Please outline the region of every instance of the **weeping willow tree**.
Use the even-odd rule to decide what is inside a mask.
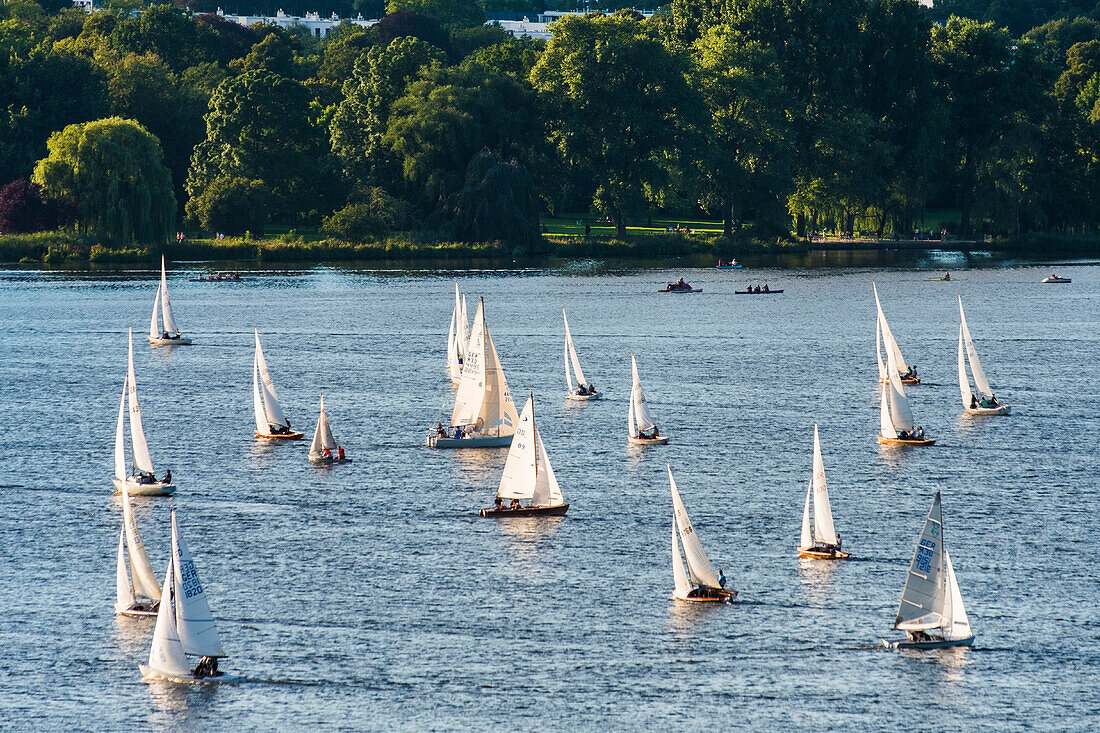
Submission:
[[[52,196],[71,196],[76,200],[80,215],[80,226],[84,231],[113,238],[120,241],[153,244],[165,242],[173,228],[176,208],[170,172],[163,162],[163,153],[158,139],[136,121],[115,117],[71,125],[51,135],[48,141],[48,156],[37,163],[33,178]]]
[[[502,241],[519,248],[534,244],[539,240],[538,225],[539,201],[534,180],[525,166],[515,160],[500,161],[487,149],[483,149],[469,164],[464,188],[449,196],[442,208],[443,234],[458,241],[482,242]]]

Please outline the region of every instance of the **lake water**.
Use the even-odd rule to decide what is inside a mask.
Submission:
[[[0,721],[24,729],[685,729],[703,726],[787,729],[1095,729],[1100,701],[1099,432],[1100,267],[1057,266],[1073,285],[1040,285],[1050,266],[932,252],[885,261],[870,255],[813,255],[788,264],[730,273],[581,262],[556,267],[464,270],[319,268],[247,271],[239,283],[192,282],[206,265],[176,265],[168,275],[176,319],[196,345],[156,350],[144,342],[157,273],[123,269],[82,272],[0,271],[0,597]],[[134,325],[138,389],[157,473],[169,467],[180,489],[173,500],[229,655],[222,669],[248,677],[243,684],[202,689],[142,684],[137,665],[147,659],[153,623],[112,614],[120,503],[110,495],[115,417],[125,368],[127,324]],[[571,510],[563,519],[498,521],[475,516],[494,496],[507,450],[435,451],[422,447],[428,427],[448,417],[453,393],[443,365],[454,274],[474,307],[480,295],[518,410],[532,388],[544,442]],[[977,640],[974,649],[911,653],[883,650],[921,523],[937,489],[943,492],[945,535]],[[909,390],[916,419],[938,443],[928,450],[879,447],[872,278],[903,352],[926,382]],[[262,445],[252,438],[252,328],[258,328],[284,409],[295,427],[311,435],[323,391],[335,434],[355,462],[325,470],[307,464],[307,443]],[[733,606],[697,608],[671,601],[668,461],[708,555],[741,594]],[[796,552],[815,421],[819,424],[835,521],[853,558],[839,565],[799,561]],[[990,381],[1013,415],[985,419],[961,417],[955,365],[959,293]],[[670,446],[629,448],[624,437],[633,350],[651,407]],[[585,372],[608,399],[583,405],[564,400],[561,307],[564,302]],[[167,564],[169,499],[135,499],[141,529],[158,575]],[[681,274],[705,292],[685,297],[654,291]],[[750,280],[786,289],[782,297],[733,296]],[[928,282],[950,267],[954,282]]]

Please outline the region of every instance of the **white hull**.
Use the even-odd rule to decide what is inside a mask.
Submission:
[[[192,341],[188,338],[181,337],[180,338],[168,339],[148,337],[151,345],[191,345]]]
[[[573,393],[568,395],[568,399],[572,400],[583,401],[598,400],[602,399],[602,393],[591,394],[587,395],[581,395]]]
[[[207,685],[216,684],[237,683],[243,681],[242,677],[225,674],[221,674],[211,677],[198,678],[190,675],[184,676],[163,673],[145,665],[139,664],[143,682],[167,682],[181,684]]]
[[[512,435],[496,437],[452,438],[445,438],[434,435],[429,435],[427,442],[428,447],[442,449],[485,448],[510,446],[513,439]]]
[[[1011,407],[1007,405],[1002,405],[992,408],[965,408],[965,414],[972,415],[986,416],[1001,415],[1007,415],[1011,414]]]
[[[124,610],[117,610],[115,614],[131,618],[154,618],[158,615],[159,605],[159,601],[150,601],[142,604],[152,606],[149,610],[140,609],[132,607]]]
[[[167,496],[173,494],[176,489],[175,484],[162,482],[148,483],[143,484],[127,480],[126,483],[127,493],[132,496]],[[116,478],[112,478],[112,482],[115,487],[115,493],[121,493],[123,482]]]

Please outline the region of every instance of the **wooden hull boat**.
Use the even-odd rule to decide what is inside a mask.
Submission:
[[[654,438],[643,438],[631,436],[628,436],[629,443],[637,445],[667,445],[669,438],[665,436]]]
[[[572,393],[566,397],[571,400],[584,401],[598,400],[602,399],[602,393],[596,393],[583,395]]]
[[[921,380],[916,377],[900,377],[899,380],[903,385],[912,386],[921,384]],[[881,379],[880,378],[880,384],[885,380]]]
[[[168,674],[155,670],[147,665],[139,664],[143,682],[167,682],[179,684],[206,685],[237,683],[243,681],[241,677],[220,673],[216,676],[199,678],[190,675],[184,676]]]
[[[655,292],[662,293],[697,293],[702,292],[702,288],[696,288],[674,289],[665,288]]]
[[[484,448],[507,447],[511,445],[513,436],[458,438],[441,437],[436,435],[430,435],[427,440],[428,447],[442,449]]]
[[[930,446],[935,444],[935,439],[911,439],[889,438],[880,435],[878,438],[878,443],[886,445],[911,446],[917,447]]]
[[[962,646],[972,647],[976,637],[972,635],[965,638],[956,640],[934,639],[926,641],[912,641],[907,639],[897,640],[882,640],[883,645],[892,649],[905,649],[928,650],[948,648]]]
[[[275,440],[300,440],[304,438],[304,433],[295,431],[280,434],[262,433],[255,431],[255,438]]]
[[[159,601],[151,601],[147,602],[136,602],[130,607],[124,610],[115,612],[119,615],[134,618],[156,617],[159,609]]]
[[[132,496],[168,496],[174,493],[177,488],[174,484],[160,481],[149,483],[139,483],[128,479],[125,483],[128,494]],[[111,479],[115,487],[115,493],[122,493],[123,482],[116,478]]]
[[[713,591],[711,595],[703,596],[674,597],[674,600],[691,603],[730,603],[737,595],[737,591],[724,589]]]
[[[570,505],[568,503],[556,506],[524,506],[517,509],[480,509],[479,516],[485,518],[500,518],[519,517],[542,516],[560,516],[566,514]]]
[[[182,337],[176,338],[170,338],[166,339],[149,337],[149,341],[151,345],[191,345],[192,343],[191,339]]]
[[[1003,415],[1007,415],[1011,414],[1011,407],[1007,405],[1000,405],[996,407],[982,408],[983,407],[974,408],[965,408],[965,414],[972,415],[986,416]]]
[[[755,291],[751,290],[747,291],[735,291],[735,294],[768,295],[769,294],[781,294],[785,291],[782,289],[772,289],[765,291]]]
[[[808,548],[800,547],[798,549],[799,557],[829,560],[846,559],[850,557],[850,553],[840,550],[831,550],[827,548],[818,546]]]

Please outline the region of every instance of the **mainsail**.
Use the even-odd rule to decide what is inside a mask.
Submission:
[[[320,396],[320,415],[311,446],[309,451],[310,455],[321,455],[325,449],[332,451],[336,450],[338,446],[332,433],[324,406],[323,395]]]
[[[451,418],[451,427],[475,425],[478,432],[487,434],[494,430],[497,436],[506,436],[514,433],[518,417],[496,349],[485,323],[484,305],[482,300],[475,314],[473,327],[464,359],[462,377],[456,396]]]
[[[129,334],[129,343],[127,385],[132,461],[139,472],[152,474],[154,472],[150,454],[143,428],[140,408],[137,395],[133,353],[132,327]]]
[[[179,532],[174,508],[171,515],[172,547],[175,597],[174,604],[161,604],[175,606],[175,620],[179,639],[185,652],[197,656],[225,656],[211,612],[191,555]]]
[[[124,382],[117,419],[116,428],[114,457],[115,471],[115,476],[121,483],[126,480],[128,473],[125,457],[124,440],[124,425],[126,413],[126,402],[128,391],[128,375]]]
[[[912,631],[939,628],[942,623],[945,598],[944,569],[944,555],[941,504],[941,497],[938,491],[928,514],[912,558],[896,617],[894,628]]]
[[[914,419],[900,379],[888,379],[883,386],[883,394],[884,404],[889,406],[882,408],[885,412],[882,424],[884,437],[891,438],[896,438],[899,432],[912,432],[914,428]],[[899,374],[894,355],[887,349],[887,374]],[[887,423],[893,427],[891,431],[885,430]],[[888,415],[889,423],[884,418]]]
[[[960,344],[965,348],[978,398],[990,398],[993,394],[975,348],[962,307],[961,296],[959,296],[960,324]],[[969,395],[964,395],[964,402],[968,407],[970,399]],[[965,371],[960,371],[960,384],[965,375]]]
[[[818,542],[835,545],[837,541],[826,484],[824,467],[820,447],[817,425],[815,423],[814,434],[814,447],[812,481],[813,485],[814,535]]]
[[[873,287],[877,310],[877,316],[881,326],[881,336],[888,358],[892,356],[898,371],[890,373],[904,374],[908,372],[908,367],[902,355],[897,342],[893,335],[882,309],[877,290],[877,285],[873,282]]]
[[[139,532],[126,486],[122,486],[123,526],[129,560],[130,575],[132,579],[132,587],[137,595],[154,600],[160,599],[160,587],[158,583]]]
[[[165,264],[164,256],[162,254],[162,267],[160,289],[160,297],[164,330],[170,334],[178,334],[179,331],[173,318],[171,308],[167,284]]]
[[[635,437],[641,432],[653,429],[655,424],[649,411],[642,389],[639,375],[634,354],[631,352],[632,370],[632,386],[628,416],[628,428],[630,436]]]
[[[563,318],[565,326],[565,344],[564,348],[565,352],[565,371],[569,392],[572,393],[576,388],[587,384],[587,381],[582,370],[571,335],[564,307],[563,308]],[[574,385],[574,377],[576,381],[576,385]]]
[[[708,558],[693,528],[677,489],[670,467],[666,465],[668,474],[673,505],[674,515],[687,562],[687,568],[691,582],[696,585],[717,589],[721,587]]]
[[[275,389],[262,349],[257,330],[255,336],[255,343],[253,383],[254,408],[257,433],[268,434],[271,425],[289,427],[289,424],[281,408]]]

